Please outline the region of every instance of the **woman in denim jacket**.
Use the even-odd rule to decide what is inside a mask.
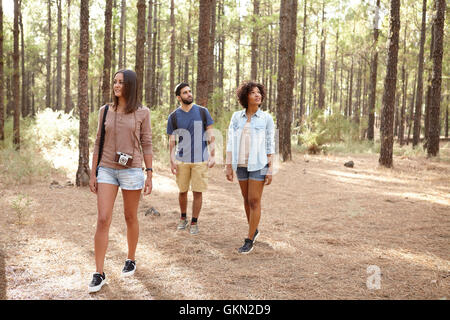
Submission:
[[[274,123],[271,115],[263,111],[259,108],[266,95],[264,86],[255,82],[249,81],[241,84],[237,90],[237,94],[239,102],[245,109],[235,112],[231,119],[228,131],[226,173],[226,177],[228,181],[233,181],[233,171],[237,171],[236,172],[244,202],[244,206],[249,227],[248,236],[245,240],[243,245],[237,252],[244,254],[248,253],[252,251],[254,242],[259,235],[258,226],[261,214],[261,199],[264,185],[269,185],[272,181],[272,156],[275,152],[274,133]]]

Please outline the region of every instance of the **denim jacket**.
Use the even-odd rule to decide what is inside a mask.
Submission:
[[[251,142],[248,161],[248,171],[256,171],[262,169],[267,165],[268,161],[267,155],[274,154],[275,153],[274,128],[274,123],[271,115],[259,109],[251,118]],[[228,130],[227,145],[227,152],[232,152],[232,157],[231,162],[233,170],[237,170],[238,161],[241,136],[244,127],[247,121],[246,110],[245,109],[233,113]]]

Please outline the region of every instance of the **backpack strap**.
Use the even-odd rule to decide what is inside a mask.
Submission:
[[[175,110],[171,113],[170,118],[171,116],[171,122],[173,131],[174,131],[178,128],[177,123],[176,110]]]
[[[207,109],[205,107],[199,106],[200,110],[200,113],[202,120],[204,132],[208,131],[207,130],[207,126],[206,111]],[[210,143],[210,142],[208,139],[207,142],[208,146]]]
[[[203,128],[205,132],[207,129],[206,130],[207,125],[205,124],[207,124],[206,115],[206,108],[201,106],[199,106],[200,108],[200,112],[203,124]]]
[[[101,160],[102,155],[103,151],[104,142],[105,138],[105,130],[106,116],[110,105],[106,104],[104,110],[102,121],[101,131],[99,149],[98,158],[96,172],[96,177],[98,174],[98,167]]]

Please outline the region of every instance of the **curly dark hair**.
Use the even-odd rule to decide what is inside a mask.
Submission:
[[[248,108],[248,96],[252,89],[256,87],[258,88],[261,94],[261,102],[262,104],[266,96],[266,93],[265,88],[262,84],[252,81],[245,81],[238,87],[237,91],[236,91],[239,103],[245,108]]]

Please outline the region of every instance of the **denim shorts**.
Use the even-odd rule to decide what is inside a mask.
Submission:
[[[267,164],[264,168],[256,171],[249,172],[247,167],[238,167],[236,171],[237,179],[240,181],[253,180],[260,181],[264,181],[268,169],[268,165]]]
[[[97,179],[97,183],[102,183],[111,184],[119,186],[123,190],[139,190],[143,188],[145,183],[145,178],[142,168],[137,168],[115,169],[103,167],[99,167]]]

